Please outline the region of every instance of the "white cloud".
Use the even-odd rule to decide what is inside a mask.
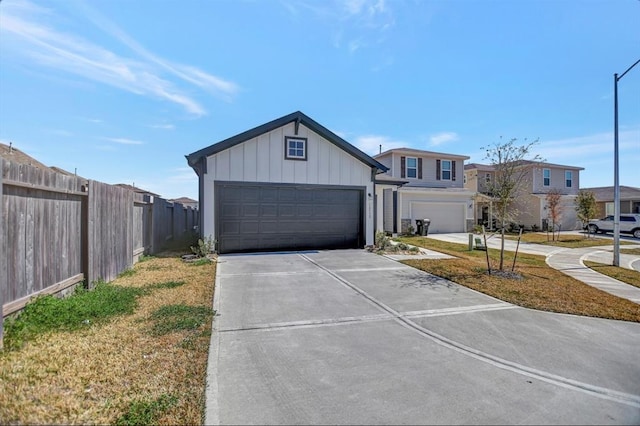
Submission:
[[[386,136],[378,135],[366,135],[357,137],[353,141],[354,145],[358,147],[362,151],[370,155],[376,155],[387,150],[397,148],[406,147],[406,143],[392,139]]]
[[[319,2],[315,2],[280,0],[280,4],[286,9],[294,20],[298,21],[302,12],[308,12],[331,28],[331,38],[333,46],[339,49],[344,48],[352,54],[364,48],[372,47],[383,43],[385,39],[384,34],[395,25],[394,13],[384,0],[339,0]]]
[[[430,146],[439,146],[451,142],[457,141],[459,138],[456,132],[442,132],[429,136]]]
[[[106,140],[120,144],[131,145],[141,145],[145,143],[142,141],[129,139],[127,138],[113,138],[105,137],[101,139]]]
[[[173,130],[176,128],[175,125],[171,124],[156,124],[152,125],[149,125],[150,128],[168,130]]]
[[[82,37],[60,31],[49,23],[51,15],[47,10],[35,6],[28,2],[17,3],[17,6],[13,2],[3,9],[2,24],[0,30],[3,50],[11,50],[15,53],[46,67],[56,69],[140,95],[158,98],[180,105],[191,114],[198,116],[206,114],[204,107],[169,80],[167,74],[171,75],[226,100],[231,100],[239,89],[236,84],[205,72],[191,65],[174,64],[149,52],[114,24],[102,17],[85,5],[80,3],[91,21],[137,54],[136,59],[122,56]]]
[[[67,137],[72,136],[73,136],[73,133],[69,131],[61,129],[51,129],[50,128],[49,133],[54,135]]]
[[[613,156],[614,146],[614,137],[612,132],[605,132],[596,134],[556,140],[541,142],[537,150],[548,162],[552,162],[570,164],[575,164],[577,160],[582,158],[589,160],[599,156]],[[619,155],[638,155],[640,144],[640,128],[619,131]]]

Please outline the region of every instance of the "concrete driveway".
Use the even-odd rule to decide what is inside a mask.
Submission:
[[[640,324],[541,312],[520,308],[435,277],[392,260],[360,250],[221,256],[217,267],[215,307],[219,314],[214,321],[207,385],[206,424],[640,424]]]

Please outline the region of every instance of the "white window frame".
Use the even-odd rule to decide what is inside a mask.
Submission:
[[[285,136],[285,159],[290,160],[294,160],[307,161],[307,138]]]
[[[565,186],[566,188],[570,188],[572,187],[573,179],[573,172],[569,170],[565,170]]]
[[[417,179],[418,177],[418,158],[416,157],[406,157],[405,170],[406,168],[406,177],[408,178]],[[409,164],[411,160],[415,161],[415,166],[410,166]],[[413,176],[411,176],[411,175],[413,171]]]
[[[549,187],[551,182],[551,170],[547,168],[542,169],[543,185],[545,187]],[[548,173],[548,176],[544,176],[547,175]]]
[[[449,180],[449,182],[452,178],[452,160],[443,160],[445,159],[441,160],[441,180]],[[448,178],[446,177],[445,176],[445,172],[448,172]],[[445,164],[448,164],[448,168],[445,168]]]

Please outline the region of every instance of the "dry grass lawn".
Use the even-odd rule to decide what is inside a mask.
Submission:
[[[564,233],[556,234],[555,239],[553,241],[551,233],[541,232],[529,232],[521,234],[521,242],[540,244],[562,247],[573,248],[592,247],[612,245],[613,241],[609,238],[605,238],[593,235],[587,236],[586,234],[582,235],[578,235],[571,233]],[[505,235],[505,239],[518,240],[518,235]],[[630,244],[634,244],[626,241],[620,241],[621,245]]]
[[[138,297],[134,314],[113,317],[103,323],[93,324],[76,331],[56,331],[40,335],[29,341],[20,349],[0,353],[0,424],[202,424],[207,359],[211,328],[211,311],[215,264],[192,266],[182,262],[178,257],[154,258],[136,264],[134,269],[108,285],[149,289]],[[155,328],[163,319],[151,319],[163,307],[177,304],[193,310],[209,311],[208,319],[184,329],[174,324],[174,331],[164,334]]]
[[[547,266],[544,257],[522,253],[518,255],[515,271],[521,278],[512,278],[487,274],[486,255],[483,251],[468,251],[467,245],[449,243],[422,237],[399,238],[404,242],[456,256],[456,259],[440,260],[409,260],[404,263],[513,304],[540,310],[629,321],[640,322],[640,306],[628,300],[617,297],[587,285]],[[489,250],[492,267],[498,266],[499,250]],[[505,251],[505,267],[510,271],[513,259],[513,253]]]
[[[637,287],[640,287],[640,272],[633,270],[617,267],[611,265],[607,265],[596,262],[588,261],[584,261],[585,266],[589,267],[595,271],[600,273],[614,278],[618,280]]]

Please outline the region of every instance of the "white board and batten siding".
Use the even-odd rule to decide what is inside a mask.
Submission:
[[[205,193],[214,195],[207,199],[206,214],[203,218],[203,235],[215,238],[215,204],[214,181],[309,184],[361,187],[365,190],[366,208],[365,226],[366,244],[372,244],[373,222],[373,199],[366,195],[374,193],[370,167],[301,124],[296,136],[294,122],[283,126],[207,157],[207,170],[203,180]],[[285,159],[285,136],[307,138],[307,161]]]

